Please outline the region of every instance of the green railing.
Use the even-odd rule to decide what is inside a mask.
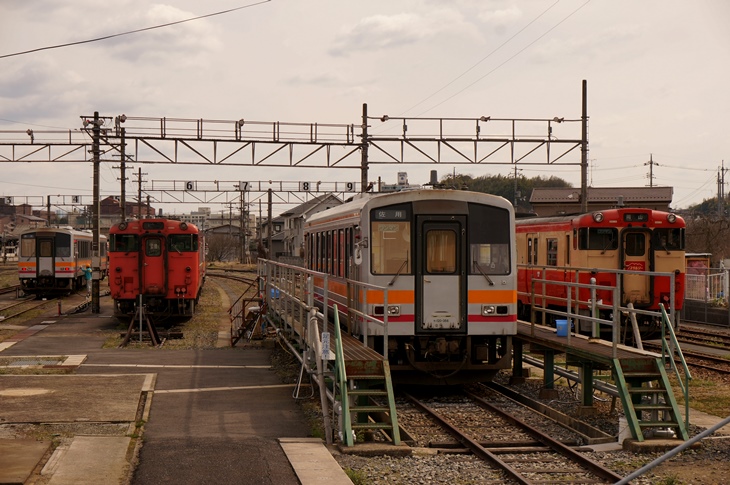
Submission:
[[[692,378],[690,371],[682,352],[674,330],[663,304],[659,305],[662,315],[662,330],[661,334],[662,350],[662,362],[666,367],[666,360],[668,359],[674,372],[677,377],[678,384],[684,396],[685,412],[685,429],[689,424],[689,413],[690,409],[689,398],[689,384]],[[685,378],[682,380],[677,364],[674,358],[674,353],[673,349],[676,349],[676,353],[681,363]],[[665,331],[666,330],[670,338],[668,343]]]

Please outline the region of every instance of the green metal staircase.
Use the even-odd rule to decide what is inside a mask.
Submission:
[[[677,437],[683,440],[688,440],[687,430],[661,359],[657,358],[622,360],[614,358],[614,376],[620,395],[627,423],[635,440],[644,441],[644,431],[651,429],[670,428],[674,429]]]
[[[347,446],[353,446],[356,440],[355,433],[359,431],[370,431],[383,430],[390,438],[394,445],[400,445],[401,441],[397,420],[394,395],[389,365],[386,359],[365,361],[353,360],[345,361],[337,308],[335,305],[335,368],[336,381],[334,397],[340,402],[341,408],[340,439]]]
[[[689,422],[689,386],[692,376],[682,353],[672,325],[663,304],[659,304],[662,315],[662,329],[661,334],[662,350],[661,357],[653,358],[649,357],[636,359],[613,359],[613,371],[628,424],[634,439],[644,441],[643,431],[648,429],[671,428],[675,430],[677,437],[685,441],[689,439],[687,429]],[[684,397],[685,419],[683,420],[666,371],[667,366],[673,371]],[[677,364],[677,360],[681,365],[681,371]]]

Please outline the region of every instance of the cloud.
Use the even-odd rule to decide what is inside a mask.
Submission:
[[[478,36],[474,26],[465,21],[463,17],[459,12],[445,8],[440,8],[422,13],[400,13],[392,15],[376,15],[364,18],[355,24],[343,27],[337,35],[334,41],[334,47],[328,52],[334,56],[345,56],[350,53],[361,51],[372,51],[402,47],[438,37],[443,34]]]

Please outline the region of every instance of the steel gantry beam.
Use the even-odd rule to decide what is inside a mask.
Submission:
[[[120,115],[113,118],[103,117],[98,136],[100,161],[109,161],[119,156],[143,164],[162,164],[305,168],[339,168],[360,169],[360,191],[368,186],[368,168],[374,164],[513,165],[580,165],[584,185],[587,160],[587,116],[584,81],[583,114],[578,120],[561,117],[537,119],[518,119],[483,116],[472,118],[442,118],[370,117],[364,103],[361,124],[336,124],[265,122],[245,120],[220,120],[136,117]],[[0,131],[0,162],[89,162],[92,145],[88,130],[39,131]],[[210,198],[202,197],[194,202],[208,202]]]

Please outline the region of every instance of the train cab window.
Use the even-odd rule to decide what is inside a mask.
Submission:
[[[36,243],[35,234],[25,234],[21,236],[20,249],[20,256],[25,258],[32,257],[36,256]]]
[[[558,240],[555,238],[546,238],[546,265],[551,266],[558,266]]]
[[[71,257],[71,238],[70,234],[56,234],[55,240],[56,252],[56,257]]]
[[[157,238],[150,238],[145,241],[145,255],[152,257],[160,256],[162,253],[162,247],[161,240]]]
[[[410,255],[411,245],[410,239],[411,225],[409,221],[389,221],[379,222],[372,222],[371,239],[371,262],[373,274],[411,274],[412,268]]]
[[[38,253],[39,257],[53,257],[53,245],[52,241],[45,239],[39,240],[38,249]]]
[[[610,250],[614,250],[618,249],[618,232],[616,228],[584,228],[579,228],[579,249],[586,250],[599,250],[603,251]]]
[[[426,235],[426,272],[433,274],[451,274],[455,273],[457,268],[456,261],[456,233],[451,230],[429,230]]]
[[[133,234],[110,234],[109,251],[112,252],[137,252],[139,248],[138,236]]]
[[[469,216],[467,230],[470,250],[469,255],[470,259],[469,270],[471,274],[480,274],[503,275],[510,274],[511,269],[510,252],[511,254],[510,239],[514,229],[511,225],[509,212],[507,210],[491,206],[473,203],[468,203]]]
[[[169,246],[172,251],[181,252],[190,252],[197,251],[197,235],[191,234],[174,234],[169,236],[168,242]]]
[[[626,234],[625,241],[625,252],[627,256],[643,256],[646,252],[646,238],[644,233],[630,233]]]
[[[679,250],[684,250],[684,228],[671,228],[665,229],[663,228],[654,230],[652,243],[655,250],[662,250],[666,251]]]

